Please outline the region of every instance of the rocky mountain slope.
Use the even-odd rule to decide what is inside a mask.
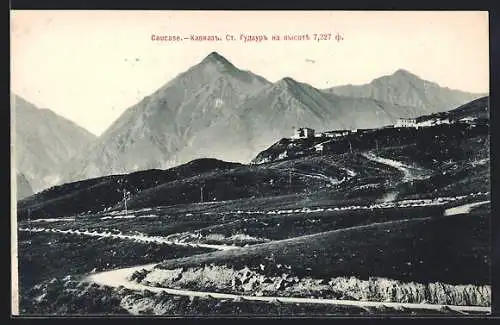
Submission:
[[[94,144],[83,156],[83,158],[70,165],[67,174],[67,180],[76,180],[99,176],[153,168],[167,168],[186,161],[177,161],[176,154],[190,144],[194,135],[210,127],[217,121],[229,118],[234,112],[235,107],[239,106],[247,97],[252,95],[270,82],[250,72],[240,70],[217,53],[212,53],[196,65],[182,73],[155,92],[127,110]],[[206,139],[205,145],[217,145],[217,139]]]
[[[13,139],[15,154],[15,167],[18,173],[22,173],[30,184],[33,191],[37,192],[60,182],[62,167],[67,161],[75,156],[92,141],[97,137],[81,127],[47,109],[40,109],[16,94],[11,95],[11,110],[13,114],[13,123],[15,127],[15,133]]]
[[[474,94],[439,86],[438,84],[430,81],[424,80],[412,73],[403,69],[399,69],[391,75],[380,77],[367,84],[361,85],[348,85],[329,88],[324,91],[343,96],[361,98],[370,98],[390,103],[394,103],[399,105],[415,107],[421,110],[420,115],[451,110],[456,107],[486,94]]]

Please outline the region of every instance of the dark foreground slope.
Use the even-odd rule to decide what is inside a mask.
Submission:
[[[170,269],[184,267],[197,267],[201,265],[223,265],[237,269],[248,267],[270,276],[281,276],[282,271],[276,265],[291,265],[290,275],[299,277],[310,276],[314,278],[327,279],[340,276],[355,276],[359,278],[380,277],[424,283],[437,281],[453,284],[489,284],[490,247],[489,242],[489,217],[485,210],[456,216],[443,217],[405,219],[339,229],[332,231],[245,247],[239,250],[237,254],[231,251],[221,251],[167,261],[160,267]]]
[[[199,159],[183,165],[166,170],[148,170],[122,175],[113,175],[60,185],[51,188],[18,202],[18,218],[22,219],[29,218],[51,217],[101,211],[113,207],[123,199],[123,190],[128,191],[133,196],[151,187],[181,179],[187,178],[210,171],[217,171],[230,169],[240,165],[239,164],[210,159]]]

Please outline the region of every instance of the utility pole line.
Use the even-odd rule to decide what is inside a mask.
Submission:
[[[126,215],[128,214],[127,203],[127,192],[124,188],[123,193],[124,205],[125,209],[125,213]]]

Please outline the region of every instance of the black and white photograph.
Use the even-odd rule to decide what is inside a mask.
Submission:
[[[269,317],[483,316],[492,315],[490,195],[489,24],[487,11],[266,11],[10,10],[10,47],[12,314],[22,316],[127,316],[190,317],[194,316]]]

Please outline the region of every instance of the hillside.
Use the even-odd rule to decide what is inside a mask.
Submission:
[[[482,284],[489,283],[489,261],[484,258],[488,256],[488,217],[480,213],[474,213],[476,220],[469,216],[457,216],[445,218],[431,218],[427,215],[409,220],[404,219],[345,228],[245,247],[239,250],[237,255],[230,251],[221,251],[166,261],[160,268],[169,269],[196,267],[207,265],[223,265],[237,269],[248,267],[270,276],[281,276],[283,271],[278,266],[290,265],[289,275],[301,277],[308,276],[319,279],[327,279],[355,274],[360,278],[379,277],[427,283],[437,281],[457,284],[466,283]],[[448,222],[454,222],[453,231],[448,231]],[[464,264],[470,267],[464,268]]]
[[[381,195],[390,188],[401,197],[444,195],[455,195],[467,189],[471,191],[489,191],[489,178],[488,121],[484,119],[466,123],[443,124],[431,127],[417,128],[395,128],[361,129],[344,136],[332,138],[322,136],[302,139],[282,139],[257,155],[250,165],[226,162],[214,159],[200,159],[166,170],[156,169],[73,182],[44,191],[19,202],[18,206],[21,217],[42,217],[52,215],[78,214],[124,208],[122,189],[132,192],[127,207],[135,209],[203,202],[216,202],[249,198],[270,200],[274,197],[282,197],[288,195],[300,195],[316,193],[317,200],[321,200],[321,191],[328,190],[332,200],[355,198],[369,200]],[[367,153],[396,161],[414,169],[415,176],[411,183],[397,183],[402,173],[396,169],[380,169],[379,163],[370,160]],[[456,117],[484,115],[487,98],[483,98],[443,114]],[[322,151],[317,151],[317,145],[321,145]]]
[[[319,134],[315,137],[298,139],[294,139],[289,137],[281,139],[260,153],[251,161],[254,165],[289,158],[299,157],[305,155],[316,154],[317,149],[315,146],[320,145],[323,153],[340,153],[350,151],[381,149],[397,146],[401,147],[418,143],[423,148],[426,142],[432,145],[439,136],[441,144],[452,149],[459,149],[451,145],[451,141],[459,141],[456,146],[459,146],[464,138],[480,135],[487,138],[489,127],[489,110],[488,97],[482,97],[449,111],[416,117],[417,121],[436,119],[447,119],[456,124],[414,129],[416,128],[394,128],[389,126],[382,128],[359,129],[346,135],[332,138]],[[460,119],[471,119],[471,125],[467,123]],[[415,155],[416,160],[419,155]],[[474,130],[473,126],[478,128]]]
[[[11,99],[11,109],[15,127],[14,144],[16,167],[17,171],[23,174],[31,185],[34,193],[56,184],[60,184],[62,179],[62,166],[70,160],[80,154],[96,137],[81,127],[47,109],[40,109],[18,95],[12,94]]]
[[[312,150],[300,149],[300,144],[287,150],[288,156],[258,164],[245,165],[202,159],[167,170],[150,170],[121,175],[103,177],[65,184],[37,194],[19,202],[18,206],[20,218],[39,218],[100,212],[112,209],[119,210],[124,208],[122,192],[124,188],[132,193],[126,207],[133,210],[163,206],[179,206],[184,204],[211,203],[211,207],[201,204],[200,209],[216,208],[220,204],[236,206],[279,205],[285,207],[327,205],[355,199],[363,204],[383,199],[390,193],[400,198],[417,198],[460,195],[465,192],[490,192],[487,140],[488,128],[456,125],[433,127],[431,132],[421,129],[417,130],[379,129],[366,134],[359,133],[351,138],[331,142],[322,154]],[[369,159],[366,152],[373,152],[380,157],[393,159],[415,169],[415,179],[405,182],[401,171]],[[270,150],[289,145],[289,140],[283,140]],[[354,151],[350,152],[349,141]],[[269,155],[269,150],[260,156]],[[251,203],[240,200],[249,199]]]
[[[460,106],[459,107],[449,111],[437,113],[421,116],[417,118],[417,122],[429,120],[434,119],[447,119],[453,122],[466,121],[482,120],[486,121],[489,120],[489,98],[488,96],[482,97]]]
[[[129,191],[131,196],[137,195],[146,189],[177,180],[191,177],[211,171],[223,170],[235,168],[238,164],[224,162],[212,159],[201,159],[167,170],[149,170],[126,174],[102,177],[55,186],[18,202],[18,219],[45,217],[53,217],[101,211],[111,208],[123,200],[123,190]]]

